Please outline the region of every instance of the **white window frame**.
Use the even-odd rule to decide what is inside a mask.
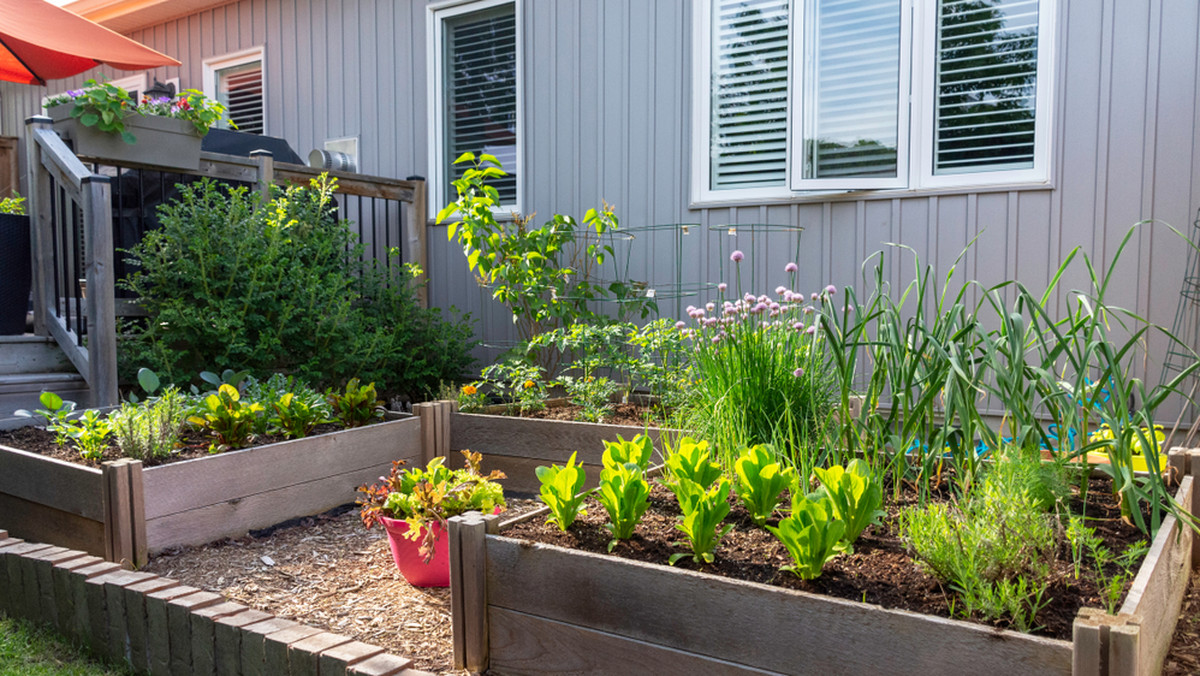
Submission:
[[[267,64],[264,46],[260,45],[236,52],[208,58],[203,60],[202,76],[203,92],[205,96],[213,100],[217,100],[217,74],[220,70],[243,65],[257,61],[261,63],[262,75],[262,93],[263,135],[269,135]]]
[[[819,199],[832,193],[868,191],[915,192],[997,186],[1044,187],[1052,177],[1053,161],[1054,95],[1056,84],[1058,0],[1040,0],[1038,31],[1038,61],[1035,114],[1034,167],[1022,169],[935,174],[933,152],[937,14],[935,2],[903,0],[901,26],[901,84],[897,179],[803,179],[799,170],[803,159],[803,137],[797,131],[805,121],[795,99],[800,81],[796,69],[805,48],[799,23],[808,1],[791,0],[788,102],[788,158],[785,184],[774,187],[711,189],[711,136],[712,18],[714,0],[699,0],[694,11],[691,200],[693,206],[750,203],[792,202],[808,197]]]
[[[447,163],[444,159],[452,160],[457,158],[442,158],[445,123],[442,113],[444,109],[444,43],[442,25],[447,19],[508,4],[514,7],[516,63],[516,153],[517,161],[516,202],[495,208],[493,212],[498,219],[509,219],[513,212],[522,213],[522,206],[525,202],[525,191],[527,166],[525,149],[524,66],[522,3],[515,0],[449,0],[430,4],[427,9],[427,98],[430,107],[428,111],[428,173],[427,190],[429,215],[434,218],[444,205],[440,203],[450,180],[444,170]]]

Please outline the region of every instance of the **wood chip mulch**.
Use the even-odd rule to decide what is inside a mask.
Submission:
[[[1194,571],[1182,606],[1169,652],[1165,659],[1162,674],[1166,676],[1182,676],[1200,673],[1200,571]]]
[[[364,529],[355,508],[302,519],[262,532],[201,546],[171,549],[154,557],[144,570],[223,595],[231,600],[279,616],[377,645],[395,654],[415,660],[414,668],[441,674],[466,674],[452,669],[450,589],[417,588],[406,583],[394,565],[383,529]],[[509,512],[514,514],[534,508],[541,504],[531,500],[509,500]]]

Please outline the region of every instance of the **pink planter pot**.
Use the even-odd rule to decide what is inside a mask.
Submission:
[[[381,516],[380,521],[387,532],[393,559],[404,578],[411,584],[418,587],[448,587],[450,583],[448,559],[448,538],[440,524],[435,522],[430,526],[435,536],[434,556],[427,565],[424,561],[424,557],[419,553],[420,540],[412,540],[405,536],[409,530],[407,522]]]

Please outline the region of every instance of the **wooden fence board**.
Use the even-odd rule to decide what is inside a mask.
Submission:
[[[1140,629],[1137,644],[1137,664],[1141,673],[1158,673],[1169,650],[1176,622],[1189,581],[1192,567],[1192,542],[1195,535],[1191,528],[1179,524],[1175,517],[1171,516],[1164,520],[1145,560],[1127,595],[1119,613],[1134,616]],[[1188,507],[1192,505],[1195,477],[1189,476],[1183,478],[1176,496],[1180,504]]]
[[[0,494],[5,494],[51,507],[57,510],[95,521],[103,521],[105,513],[102,501],[102,474],[100,470],[0,445]]]
[[[767,674],[772,672],[753,669],[620,636],[500,608],[491,607],[487,613],[491,631],[491,654],[489,674],[607,674],[620,675],[646,673],[660,676],[673,675]],[[790,673],[794,673],[801,665],[796,665]]]
[[[1071,674],[1072,660],[1071,643],[946,619],[750,583],[495,536],[487,536],[490,605],[767,670],[791,673],[800,665],[812,673],[882,673],[930,676],[937,674],[988,673]]]
[[[385,475],[393,460],[403,459],[410,463],[420,460],[420,421],[414,417],[345,431],[289,441],[265,447],[234,452],[151,468],[144,471],[144,497],[148,521],[210,505],[217,505],[274,489],[306,484],[324,477],[352,474],[357,477],[367,468],[376,473],[368,478],[377,478],[380,466]],[[199,471],[198,463],[203,463],[203,471]]]
[[[0,492],[0,525],[7,529],[12,537],[19,537],[31,541],[51,543],[72,549],[81,550],[100,557],[105,555],[105,534],[103,522],[90,519],[68,512]]]
[[[648,432],[661,452],[660,440],[663,430],[630,426],[534,419],[504,416],[452,413],[451,417],[450,448],[456,450],[469,449],[487,454],[534,458],[545,461],[564,463],[572,452],[578,451],[578,459],[585,464],[600,465],[605,440],[614,440],[619,436],[631,440],[635,435]]]
[[[227,537],[237,537],[253,529],[268,527],[293,518],[319,513],[354,501],[356,497],[354,488],[359,485],[375,482],[380,475],[386,475],[391,466],[390,462],[348,472],[329,475],[269,490],[264,489],[225,501],[205,505],[146,520],[146,534],[149,551],[154,553],[168,546],[202,544]]]

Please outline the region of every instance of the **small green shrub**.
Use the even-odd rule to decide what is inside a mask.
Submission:
[[[272,201],[260,207],[260,197],[241,188],[229,189],[207,181],[181,187],[179,199],[159,208],[160,226],[127,252],[134,274],[120,282],[147,312],[147,319],[122,324],[120,354],[124,376],[130,381],[138,367],[151,367],[165,382],[186,383],[198,372],[213,365],[259,374],[285,371],[323,388],[356,377],[379,384],[382,391],[416,400],[434,392],[440,381],[457,379],[470,364],[471,330],[466,322],[443,318],[440,310],[419,308],[415,298],[416,269],[407,265],[400,274],[387,274],[378,266],[360,261],[363,249],[345,222],[337,221],[333,196],[335,181],[321,178],[308,187],[274,191]]]

